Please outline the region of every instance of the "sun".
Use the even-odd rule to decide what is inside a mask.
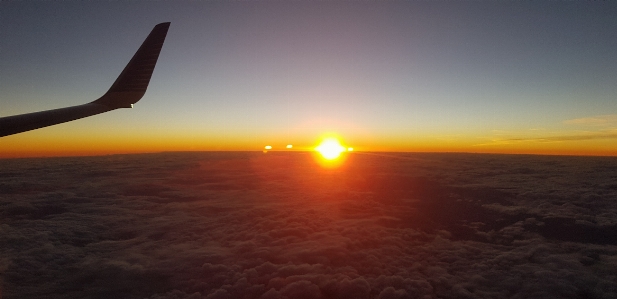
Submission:
[[[346,150],[340,143],[336,138],[325,138],[320,144],[320,145],[315,148],[324,158],[328,160],[332,160],[338,158],[342,152]]]

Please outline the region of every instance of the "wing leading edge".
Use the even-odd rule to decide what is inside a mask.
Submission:
[[[133,104],[139,101],[145,94],[171,22],[167,22],[156,25],[108,91],[100,98],[90,103],[57,109],[0,118],[0,137],[14,134],[62,123],[98,114],[121,108],[132,108]]]

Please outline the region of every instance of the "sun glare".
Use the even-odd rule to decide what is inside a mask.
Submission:
[[[323,140],[320,145],[316,147],[316,149],[325,159],[332,160],[338,158],[343,151],[347,150],[341,145],[337,139],[333,138],[328,138],[324,140]]]

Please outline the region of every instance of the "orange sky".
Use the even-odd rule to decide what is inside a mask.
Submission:
[[[154,132],[137,134],[128,131],[124,132],[98,130],[99,134],[92,134],[85,130],[66,133],[62,125],[4,137],[0,139],[0,158],[38,157],[53,156],[81,156],[172,151],[217,151],[221,150],[244,151],[261,151],[265,145],[272,145],[274,150],[288,150],[284,147],[290,143],[294,145],[293,150],[313,150],[322,138],[334,134],[323,134],[323,136],[305,136],[289,142],[278,136],[255,136],[242,138],[230,135],[214,134],[210,136],[193,134],[163,134]],[[341,144],[346,147],[353,147],[355,151],[431,152],[450,152],[528,154],[571,155],[592,155],[617,156],[617,146],[612,138],[600,138],[588,140],[538,140],[534,139],[522,140],[492,140],[488,138],[451,136],[442,138],[435,138],[428,136],[409,137],[383,136],[353,136],[347,137],[338,135]]]

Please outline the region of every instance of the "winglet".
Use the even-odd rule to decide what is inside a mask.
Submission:
[[[50,110],[4,117],[0,117],[0,137],[45,127],[70,121],[110,111],[119,108],[129,108],[143,97],[145,93],[166,36],[170,23],[157,24],[108,91],[100,98],[92,102],[85,104]]]
[[[101,104],[113,109],[120,108],[132,108],[133,104],[139,101],[145,93],[157,61],[169,28],[171,22],[167,22],[156,25],[146,39],[107,92],[100,98],[91,103]]]

